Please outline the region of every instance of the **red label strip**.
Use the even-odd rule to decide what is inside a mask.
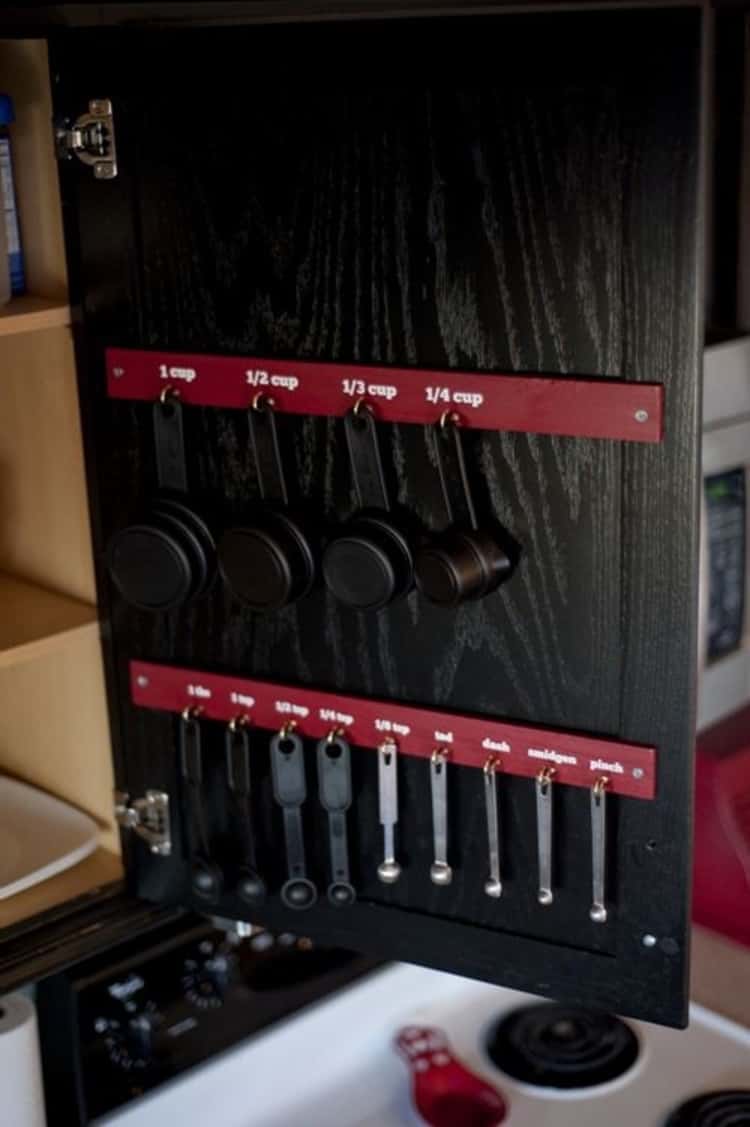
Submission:
[[[534,778],[543,767],[555,767],[555,783],[590,787],[599,776],[607,775],[610,793],[651,800],[655,793],[655,748],[565,732],[545,730],[506,722],[297,687],[134,661],[130,663],[132,700],[137,706],[179,713],[187,707],[199,706],[207,719],[228,722],[239,715],[246,715],[256,727],[278,731],[286,722],[294,721],[300,734],[317,740],[339,726],[353,745],[376,749],[388,736],[396,740],[401,754],[427,758],[437,746],[449,749],[452,764],[480,768],[493,755],[506,773]]]
[[[189,405],[247,409],[259,392],[272,398],[278,411],[304,415],[343,416],[359,398],[367,401],[381,421],[420,424],[436,423],[445,411],[455,412],[463,426],[482,429],[659,443],[663,430],[663,386],[656,384],[599,379],[553,378],[537,375],[479,374],[257,358],[186,354],[107,348],[106,355],[108,393],[111,398],[154,401],[167,386],[178,389],[183,402]]]

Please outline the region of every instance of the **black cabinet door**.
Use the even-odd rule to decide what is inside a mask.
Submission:
[[[95,98],[112,100],[118,176],[101,180],[75,159],[61,167],[119,784],[134,795],[154,786],[171,794],[176,845],[170,858],[154,857],[134,838],[128,861],[138,893],[149,899],[206,908],[191,890],[191,850],[218,867],[224,886],[211,911],[304,932],[328,941],[676,1025],[686,1021],[690,865],[700,310],[699,229],[701,16],[694,8],[269,26],[62,32],[52,44],[57,114],[72,119]],[[155,487],[152,403],[107,397],[105,348],[501,373],[538,373],[659,383],[665,390],[664,438],[658,444],[475,429],[465,437],[466,456],[478,506],[499,520],[521,554],[512,579],[488,597],[446,610],[413,593],[374,614],[339,605],[320,584],[292,606],[260,615],[243,606],[218,579],[202,599],[151,614],[126,604],[108,579],[104,551],[113,534],[144,511]],[[237,859],[244,838],[224,778],[224,725],[202,722],[202,838],[196,848],[192,788],[182,779],[178,715],[131,703],[131,660],[300,685],[655,746],[656,798],[608,798],[607,923],[592,921],[591,787],[554,785],[554,902],[539,904],[535,780],[507,775],[498,780],[504,889],[500,899],[485,895],[488,849],[482,770],[451,768],[447,800],[453,883],[432,883],[433,824],[428,761],[400,755],[398,846],[403,876],[390,886],[376,877],[383,850],[376,754],[353,747],[348,851],[356,903],[338,909],[324,899],[329,873],[327,816],[318,799],[314,748],[308,741],[307,869],[323,894],[305,914],[283,906],[278,895],[287,873],[281,811],[273,797],[267,730],[251,730],[254,838],[269,896],[251,909],[236,894]],[[183,407],[190,498],[217,530],[241,523],[258,494],[243,410]],[[321,529],[329,529],[355,509],[341,419],[278,415],[293,491]],[[397,501],[429,529],[445,523],[439,480],[424,426],[393,424],[379,427],[385,473]]]

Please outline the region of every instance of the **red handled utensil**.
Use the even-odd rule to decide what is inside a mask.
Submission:
[[[500,1092],[467,1068],[454,1056],[445,1034],[437,1028],[410,1026],[400,1030],[395,1039],[396,1048],[411,1070],[413,1104],[429,1127],[496,1127],[505,1121],[509,1107]]]

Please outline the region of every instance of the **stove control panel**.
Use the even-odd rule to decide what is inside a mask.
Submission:
[[[97,961],[51,979],[39,987],[48,1126],[79,1127],[129,1102],[350,981],[373,965],[346,951],[317,948],[309,939],[290,933],[275,934],[260,929],[246,939],[195,921],[151,940],[151,947]]]

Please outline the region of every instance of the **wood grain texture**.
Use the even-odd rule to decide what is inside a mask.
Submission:
[[[661,801],[646,808],[636,826],[627,825],[621,847],[632,856],[623,887],[631,935],[650,933],[658,938],[657,958],[650,970],[688,991],[690,904],[692,881],[692,749],[695,727],[697,565],[699,522],[699,475],[695,473],[696,431],[700,426],[703,291],[699,256],[700,221],[681,227],[672,224],[685,181],[700,182],[700,149],[679,150],[680,118],[689,80],[674,65],[661,97],[661,122],[643,114],[635,140],[636,151],[629,181],[625,218],[627,254],[624,275],[625,297],[632,312],[625,338],[626,357],[637,366],[648,356],[667,387],[666,428],[671,437],[656,460],[647,453],[637,460],[623,449],[623,666],[621,730],[636,740],[648,729],[659,746],[658,782]],[[652,98],[647,80],[639,90],[644,105]],[[651,894],[645,903],[637,893],[646,884]]]
[[[96,184],[75,168],[65,177],[82,320],[78,333],[98,545],[142,507],[153,481],[147,405],[106,402],[101,348],[107,344],[443,367],[589,374],[665,381],[670,414],[666,442],[648,454],[607,442],[486,433],[471,436],[466,448],[481,510],[500,519],[523,549],[516,575],[498,594],[450,613],[413,595],[373,617],[339,609],[321,587],[295,606],[265,617],[245,612],[217,582],[206,600],[153,619],[115,601],[98,561],[111,638],[110,685],[120,780],[133,789],[157,785],[177,794],[175,724],[170,717],[138,714],[127,702],[127,659],[135,656],[388,697],[658,743],[667,756],[656,804],[611,803],[611,922],[605,929],[590,923],[590,834],[586,793],[556,794],[556,903],[552,910],[537,905],[533,784],[501,780],[507,894],[494,903],[482,891],[487,861],[481,781],[478,772],[454,770],[450,782],[452,887],[438,890],[429,881],[431,826],[427,764],[402,763],[400,850],[407,865],[402,882],[388,889],[374,878],[381,846],[374,756],[354,754],[356,804],[350,817],[352,865],[361,903],[344,914],[321,905],[304,917],[311,934],[665,1021],[682,1021],[690,747],[690,625],[693,614],[693,504],[696,476],[698,13],[677,12],[547,16],[543,22],[517,17],[417,24],[249,29],[227,33],[74,36],[59,44],[60,104],[70,109],[104,87],[116,103],[121,174],[111,185]],[[195,409],[187,420],[192,492],[218,529],[239,518],[257,496],[242,413]],[[325,532],[354,506],[341,427],[329,419],[279,420],[298,494]],[[381,439],[394,494],[430,530],[445,522],[431,447],[420,427],[392,426]],[[280,826],[268,779],[267,734],[254,737],[261,855],[273,888],[284,878]],[[221,728],[205,725],[215,851],[231,880],[237,847],[222,777]],[[141,892],[178,901],[186,895],[187,870],[181,851],[158,865],[131,854]],[[306,812],[311,869],[325,886],[325,825],[312,778]],[[674,945],[643,961],[640,930],[654,918]],[[211,94],[174,115],[174,94],[197,72]],[[256,918],[300,926],[274,899]],[[246,914],[229,895],[222,908]]]

